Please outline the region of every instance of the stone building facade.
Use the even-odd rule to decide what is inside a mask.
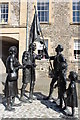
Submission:
[[[62,0],[60,1],[53,0],[49,0],[49,23],[41,23],[40,25],[43,33],[44,39],[48,39],[48,51],[49,55],[55,55],[55,47],[59,44],[61,44],[64,48],[63,54],[67,60],[68,64],[68,72],[72,70],[74,70],[78,72],[80,68],[79,66],[79,62],[78,58],[76,61],[74,58],[74,41],[75,39],[79,39],[80,41],[80,25],[72,22],[72,0],[68,0],[67,2]],[[23,51],[26,50],[26,37],[28,34],[28,40],[29,38],[29,34],[31,26],[33,20],[34,12],[34,5],[37,5],[37,0],[31,0],[27,1],[23,0],[0,0],[0,3],[4,3],[8,2],[9,7],[8,18],[8,24],[3,24],[5,23],[0,24],[0,41],[2,44],[2,55],[1,59],[2,63],[1,63],[3,70],[4,73],[5,71],[5,67],[3,63],[3,62],[5,63],[6,58],[8,54],[8,48],[12,45],[16,45],[19,51],[19,60],[21,63],[22,55]],[[49,65],[49,61],[47,60],[42,59],[41,61],[37,61],[38,66],[37,69],[38,70],[40,71],[41,70],[47,71],[47,69]],[[28,13],[28,28],[26,27],[27,25],[27,11]],[[46,66],[47,63],[47,68]]]

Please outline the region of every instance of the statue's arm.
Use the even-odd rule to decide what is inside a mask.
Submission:
[[[23,67],[17,59],[17,57],[15,63],[16,61],[16,63],[14,67],[15,67],[15,70],[18,70],[23,68]]]
[[[10,60],[10,71],[14,71],[13,59],[11,57]]]

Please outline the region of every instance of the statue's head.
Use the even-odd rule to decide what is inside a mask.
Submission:
[[[69,78],[71,81],[75,81],[78,80],[78,74],[76,72],[72,71],[70,71]]]
[[[36,47],[36,43],[33,43],[29,45],[29,50],[33,49],[31,50],[34,51],[35,51]]]
[[[11,46],[9,49],[9,53],[12,54],[16,55],[17,54],[17,50],[16,46]]]
[[[63,49],[62,45],[58,45],[55,49],[56,52],[62,52],[63,50]]]
[[[29,55],[30,55],[28,51],[24,51],[23,53],[23,57],[26,57],[28,60]]]

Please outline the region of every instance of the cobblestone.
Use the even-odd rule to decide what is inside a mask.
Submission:
[[[59,108],[56,107],[56,104],[50,101],[40,100],[33,100],[33,102],[31,103],[21,103],[21,106],[17,107],[13,107],[15,108],[15,111],[10,111],[10,112],[5,110],[5,106],[2,104],[0,104],[0,118],[60,118],[63,114],[64,113],[60,112]],[[17,97],[16,100],[16,104],[20,103],[19,99]],[[76,109],[76,116],[78,116],[78,109]]]
[[[54,118],[54,119],[58,118],[62,118],[64,115],[56,105],[54,101],[53,103],[53,100],[43,100],[42,98],[46,95],[48,95],[49,89],[50,80],[45,77],[46,78],[41,79],[44,81],[42,82],[40,78],[40,81],[38,77],[38,81],[37,79],[35,87],[34,96],[35,96],[39,99],[35,100],[34,99],[32,103],[25,103],[21,102],[21,106],[17,107],[14,107],[15,109],[14,113],[13,111],[10,112],[5,110],[5,106],[1,102],[0,105],[0,119],[5,118],[9,118],[7,119],[12,118]],[[78,119],[78,108],[74,109],[76,110],[76,113],[75,115]],[[20,103],[19,99],[17,97],[15,101],[16,104]],[[53,95],[55,96],[53,97],[57,96],[57,90],[55,90]],[[26,92],[26,95],[29,96],[28,92]],[[19,88],[19,93],[20,93],[20,89],[21,85]],[[70,112],[72,111],[70,110],[72,109],[68,108]],[[1,97],[2,95],[2,94],[0,95]],[[2,100],[5,101],[5,100],[6,99]],[[19,95],[20,98],[20,94]]]

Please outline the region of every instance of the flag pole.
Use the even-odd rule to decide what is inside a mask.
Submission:
[[[27,18],[26,23],[27,21],[27,25],[26,28],[27,26],[26,31],[26,49],[28,52],[28,0],[27,3]]]

